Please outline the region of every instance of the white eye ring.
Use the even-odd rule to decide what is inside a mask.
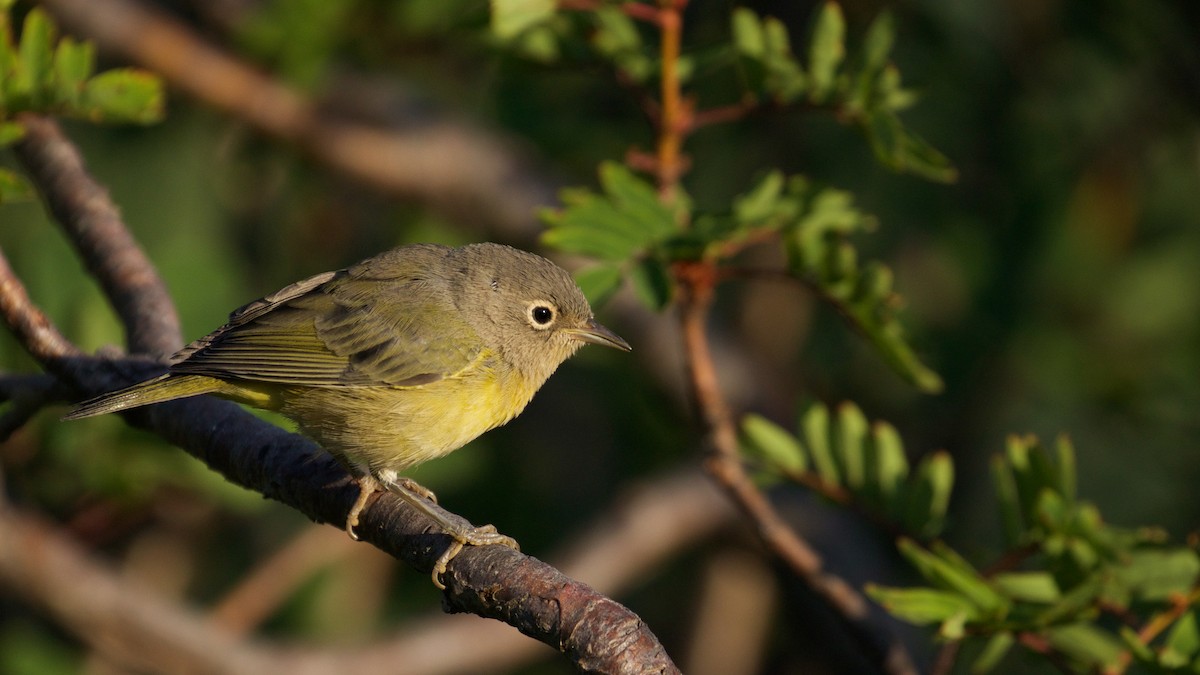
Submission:
[[[557,310],[554,304],[545,300],[534,300],[527,308],[526,313],[526,317],[531,326],[537,330],[544,330],[550,328],[554,323],[557,316]]]

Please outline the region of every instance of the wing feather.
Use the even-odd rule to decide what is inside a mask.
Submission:
[[[470,324],[460,318],[444,284],[432,283],[422,273],[356,276],[353,270],[322,274],[292,285],[233,312],[227,325],[183,349],[175,358],[171,371],[300,386],[415,386],[453,376],[476,360],[483,346]]]

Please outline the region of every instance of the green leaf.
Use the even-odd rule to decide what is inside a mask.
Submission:
[[[802,434],[806,442],[818,474],[823,482],[830,486],[841,486],[840,474],[830,445],[829,428],[829,416],[828,409],[823,405],[816,403],[810,406],[801,417]]]
[[[1169,668],[1182,668],[1193,663],[1200,652],[1200,631],[1195,610],[1185,613],[1173,624],[1167,636],[1159,661],[1162,666]]]
[[[860,408],[852,403],[844,402],[838,408],[837,444],[838,458],[844,474],[845,485],[853,491],[861,491],[866,481],[866,457],[865,444],[868,428],[868,423]]]
[[[1050,628],[1045,631],[1045,637],[1054,648],[1090,668],[1113,666],[1117,663],[1122,651],[1122,645],[1115,636],[1088,623],[1078,623],[1064,626]]]
[[[939,546],[934,550],[924,548],[907,538],[902,538],[896,543],[901,553],[929,583],[942,589],[957,592],[969,600],[985,616],[996,616],[1002,614],[1008,606],[1007,600],[991,587],[973,567],[947,547]]]
[[[601,305],[618,289],[621,279],[621,271],[618,266],[609,264],[597,264],[579,270],[574,275],[576,282],[593,307]]]
[[[845,57],[845,21],[840,6],[833,2],[826,2],[819,14],[810,46],[809,61],[809,95],[811,100],[819,102],[824,101],[830,97],[835,81],[837,70]]]
[[[991,636],[979,654],[970,666],[970,674],[975,675],[981,675],[989,672],[995,668],[1008,652],[1015,642],[1014,636],[1008,631],[997,633]]]
[[[491,0],[491,28],[494,35],[501,40],[508,40],[513,38],[530,28],[547,20],[554,15],[556,7],[556,0]]]
[[[1135,659],[1144,664],[1157,664],[1158,660],[1155,655],[1154,651],[1150,649],[1148,645],[1144,644],[1138,633],[1128,626],[1120,626],[1119,631],[1120,637]]]
[[[886,515],[898,520],[902,518],[903,492],[903,485],[909,473],[909,464],[899,434],[893,426],[885,422],[876,422],[873,427],[873,437],[876,456],[875,461],[877,481]]]
[[[1192,549],[1177,548],[1175,549],[1144,549],[1132,551],[1127,564],[1116,567],[1115,572],[1118,579],[1130,588],[1138,598],[1148,601],[1164,601],[1177,594],[1185,594],[1196,584],[1200,573],[1200,559]]]
[[[993,483],[997,498],[1006,544],[1010,548],[1020,545],[1023,541],[1024,523],[1022,516],[1022,510],[1016,482],[1010,465],[1005,462],[1003,458],[997,455],[992,458],[991,464]]]
[[[21,176],[7,169],[0,169],[0,204],[4,204],[21,201],[26,201],[34,198],[35,193],[31,185]]]
[[[742,420],[743,447],[752,454],[762,458],[770,465],[777,468],[786,474],[795,475],[801,474],[807,470],[807,463],[804,450],[798,439],[773,422],[757,414],[747,414]]]
[[[1029,571],[1027,572],[1011,572],[999,573],[992,577],[991,581],[1002,594],[1015,600],[1027,602],[1046,604],[1056,602],[1061,599],[1061,593],[1058,585],[1053,575],[1044,571]]]
[[[80,96],[85,85],[85,81],[94,69],[94,47],[89,43],[78,43],[68,36],[62,39],[55,50],[53,67],[56,103],[71,109],[78,107]]]
[[[878,72],[886,63],[894,43],[895,31],[895,22],[894,17],[890,11],[884,10],[877,16],[868,29],[863,42],[862,53],[862,67],[865,72]]]
[[[1076,501],[1076,461],[1074,449],[1069,439],[1065,436],[1060,436],[1055,444],[1057,457],[1059,484],[1059,491],[1068,501]]]
[[[927,537],[936,536],[944,526],[954,479],[952,458],[944,451],[938,451],[926,456],[918,465],[914,480],[908,484],[906,493],[905,523],[908,528]]]
[[[904,621],[917,625],[925,625],[944,622],[959,617],[974,619],[979,616],[978,608],[968,599],[957,592],[927,588],[893,588],[868,584],[865,589],[868,595],[894,616]]]
[[[737,223],[747,225],[756,225],[775,218],[779,214],[785,179],[783,173],[779,171],[771,171],[746,193],[735,198],[733,202],[733,213]]]
[[[867,139],[877,160],[892,171],[912,174],[937,182],[948,183],[957,180],[957,172],[950,160],[927,142],[904,127],[894,112],[881,106],[866,111],[860,119],[861,128]]]
[[[592,37],[592,43],[598,52],[606,57],[633,82],[643,83],[654,74],[655,63],[648,56],[644,48],[641,36],[632,18],[615,6],[602,6],[592,12],[597,26]]]
[[[161,120],[164,113],[164,95],[161,81],[150,73],[132,69],[116,69],[100,73],[86,83],[80,103],[81,112],[92,121],[118,121],[148,124]]]
[[[743,55],[757,59],[762,59],[766,53],[764,30],[756,12],[744,7],[738,7],[733,10],[731,21],[731,29],[734,46]]]
[[[9,96],[19,100],[10,106],[14,108],[22,107],[33,109],[38,109],[46,104],[43,92],[50,80],[52,71],[52,47],[54,36],[54,26],[42,8],[35,8],[26,15],[17,54],[16,70]]]
[[[662,310],[671,300],[673,287],[671,277],[666,266],[655,257],[647,257],[638,261],[630,270],[630,279],[633,289],[641,301],[647,306],[656,310]]]
[[[551,228],[542,236],[545,243],[566,252],[578,253],[614,262],[625,262],[652,245],[664,240],[676,231],[675,217],[671,209],[660,201],[654,188],[620,164],[607,162],[600,167],[600,180],[606,194],[600,196],[587,190],[571,189],[561,191],[564,209],[543,211],[542,218]]]
[[[541,236],[544,243],[567,253],[575,253],[614,262],[622,262],[632,257],[642,242],[635,234],[627,231],[623,215],[611,202],[594,195],[589,195],[585,201],[577,202],[559,211],[544,210],[541,217],[552,227]]]
[[[644,241],[650,242],[671,234],[677,229],[673,213],[659,198],[657,192],[652,185],[637,176],[625,166],[615,162],[604,162],[600,168],[600,181],[605,190],[624,215],[629,219],[631,228],[643,235]]]

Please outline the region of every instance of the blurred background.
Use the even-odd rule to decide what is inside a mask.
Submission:
[[[959,469],[948,539],[979,561],[996,555],[999,537],[986,461],[1010,433],[1069,434],[1079,450],[1080,492],[1117,525],[1160,525],[1182,541],[1197,523],[1200,437],[1200,3],[1120,0],[1006,0],[843,2],[852,41],[881,10],[895,12],[898,32],[894,61],[921,100],[903,119],[955,162],[961,179],[945,186],[880,169],[863,140],[820,112],[770,111],[700,131],[686,149],[693,166],[683,183],[700,208],[723,209],[762,172],[775,167],[849,190],[882,225],[858,247],[892,266],[907,306],[901,318],[921,355],[947,382],[942,395],[921,395],[903,383],[828,309],[794,286],[741,285],[721,297],[713,327],[726,391],[740,410],[756,410],[788,426],[803,402],[854,400],[869,416],[896,424],[911,454],[949,449]],[[197,35],[318,101],[333,118],[461,140],[465,147],[505,158],[512,218],[487,202],[380,191],[179,91],[171,91],[166,122],[145,128],[65,125],[175,295],[188,340],[220,326],[230,310],[296,280],[404,243],[495,240],[540,251],[534,206],[554,205],[558,188],[595,183],[596,164],[653,141],[635,98],[602,66],[576,53],[549,64],[511,54],[490,39],[484,0],[219,0],[158,4]],[[699,461],[700,451],[682,388],[680,348],[670,313],[657,317],[625,294],[596,310],[599,318],[635,345],[632,355],[587,349],[561,369],[519,419],[414,474],[448,509],[513,536],[535,557],[547,554],[638,482]],[[0,446],[0,462],[9,499],[51,517],[148,587],[203,607],[213,605],[260,563],[311,527],[302,515],[232,486],[183,453],[112,418],[61,424],[53,407]],[[732,528],[648,570],[617,596],[647,621],[687,672],[852,672],[841,645],[825,639],[801,591],[774,582],[772,569],[744,528]],[[361,546],[346,547],[305,577],[262,621],[259,636],[353,645],[381,638],[440,605],[429,579]],[[103,299],[39,203],[0,208],[0,243],[37,303],[85,350],[122,344],[123,335]],[[838,572],[855,581],[904,579],[886,535],[797,491],[774,494]],[[0,673],[113,672],[54,622],[0,592]],[[706,670],[696,644],[703,642],[705,596],[719,576],[763,581],[735,593],[762,622],[738,670]],[[731,2],[697,2],[685,14],[686,51],[726,41]],[[787,22],[794,44],[803,44],[816,2],[748,3]],[[702,108],[737,101],[736,83],[716,79],[693,87]],[[36,370],[6,333],[0,336],[0,360],[8,373]],[[517,673],[568,673],[564,660],[544,656]],[[909,634],[917,659],[928,659],[931,642],[919,632]]]

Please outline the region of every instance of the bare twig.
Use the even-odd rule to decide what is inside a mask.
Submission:
[[[713,297],[717,271],[707,263],[676,266],[676,278],[680,288],[680,317],[690,386],[710,451],[705,466],[748,518],[754,523],[766,545],[839,614],[852,636],[874,663],[887,673],[916,673],[915,668],[902,644],[880,634],[879,629],[871,625],[867,603],[861,594],[843,579],[825,571],[820,555],[784,521],[767,498],[748,477],[739,456],[736,425],[720,389],[708,344],[705,323]]]
[[[657,176],[660,195],[668,200],[673,198],[683,171],[683,164],[681,155],[684,135],[689,124],[691,106],[682,96],[679,68],[682,33],[682,12],[688,0],[668,0],[660,3],[658,11],[658,24],[661,34],[660,56],[661,102],[657,148]]]
[[[99,282],[125,326],[129,350],[161,358],[168,356],[182,346],[179,319],[165,286],[155,269],[124,226],[117,208],[109,198],[107,191],[91,178],[80,154],[53,120],[33,115],[21,115],[20,122],[25,129],[25,136],[16,146],[16,154],[44,197],[48,207],[68,234],[90,272]]]
[[[0,313],[11,331],[28,353],[54,373],[64,358],[77,356],[82,353],[59,332],[50,320],[31,300],[24,286],[16,276],[2,251],[0,251]]]
[[[509,142],[462,124],[418,122],[402,128],[381,128],[326,118],[310,99],[199,38],[185,26],[142,3],[125,0],[41,0],[67,28],[96,42],[99,47],[157,72],[177,88],[246,122],[269,136],[294,144],[325,164],[378,189],[423,201],[458,221],[489,225],[511,238],[528,239],[535,226],[535,207],[553,200],[554,187],[529,169]]]

